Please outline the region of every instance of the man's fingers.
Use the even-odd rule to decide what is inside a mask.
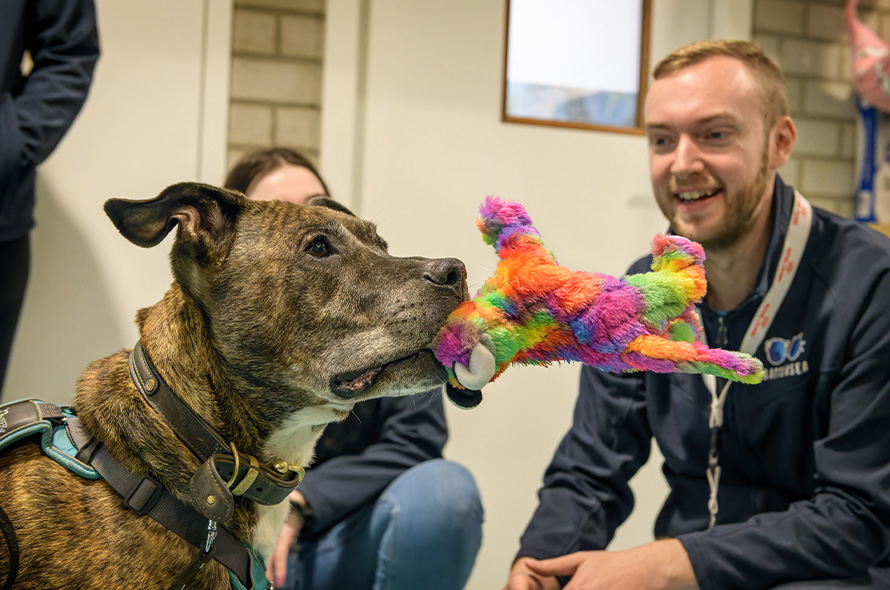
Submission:
[[[275,553],[273,552],[272,556],[271,556],[266,569],[266,575],[267,579],[277,586],[279,585],[276,577],[278,566]]]
[[[275,549],[270,557],[266,571],[266,577],[277,587],[284,584],[280,581],[283,577],[281,570],[280,561],[277,548]]]
[[[289,551],[293,543],[293,535],[288,526],[285,526],[277,542],[269,563],[267,570],[267,576],[273,583],[277,587],[283,586],[286,580]]]
[[[544,560],[530,560],[526,562],[527,567],[533,572],[538,575],[546,577],[561,576],[572,576],[583,560],[584,554],[579,552],[555,558]]]
[[[543,585],[541,581],[532,574],[525,572],[521,572],[512,575],[508,582],[507,586],[504,587],[503,590],[543,590]]]
[[[276,587],[283,587],[286,581],[287,569],[287,559],[285,556],[282,560],[281,558],[275,560],[273,567],[273,582]]]
[[[286,564],[283,570],[281,564],[274,556],[270,561],[266,574],[267,578],[273,583],[275,587],[279,587],[283,585],[286,577]]]

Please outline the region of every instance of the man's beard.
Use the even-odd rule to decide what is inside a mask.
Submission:
[[[729,248],[751,229],[751,222],[764,197],[769,171],[769,155],[768,146],[764,146],[763,156],[758,174],[750,184],[732,202],[724,196],[726,210],[723,219],[711,238],[698,240],[706,251],[713,250],[721,250]],[[724,186],[724,192],[728,187]]]

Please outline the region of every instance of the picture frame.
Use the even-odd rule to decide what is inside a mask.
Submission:
[[[643,104],[648,78],[648,63],[651,9],[650,0],[508,0],[504,60],[502,121],[643,135]]]

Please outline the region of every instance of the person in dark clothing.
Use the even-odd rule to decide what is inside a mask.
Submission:
[[[0,277],[3,287],[0,291],[0,392],[2,388],[29,276],[30,258],[29,234],[34,225],[36,168],[51,154],[70,127],[85,101],[100,52],[95,10],[93,0],[4,0],[0,5],[0,137]]]
[[[412,396],[371,400],[358,403],[347,420],[327,426],[317,445],[315,459],[297,490],[290,495],[293,511],[284,526],[267,572],[277,588],[326,590],[386,588],[390,589],[459,590],[467,581],[481,543],[482,505],[473,476],[463,467],[441,457],[448,433],[440,389]],[[245,155],[232,169],[224,184],[258,200],[284,200],[302,204],[315,196],[329,196],[327,187],[308,158],[288,148],[274,148]]]
[[[690,374],[606,374],[584,366],[573,422],[545,474],[538,507],[524,533],[506,588],[510,590],[570,588],[574,590],[837,588],[890,588],[890,335],[890,240],[868,227],[810,206],[801,194],[785,184],[776,172],[789,156],[796,138],[779,69],[753,42],[705,40],[679,49],[658,63],[646,100],[645,117],[654,195],[673,232],[700,242],[705,248],[708,292],[699,307],[708,344],[755,354],[767,369],[762,384],[744,385]],[[623,551],[604,551],[618,526],[629,516],[634,502],[628,481],[649,457],[653,437],[664,455],[663,471],[671,490],[654,526],[656,541]],[[629,273],[645,272],[651,259],[636,261]]]

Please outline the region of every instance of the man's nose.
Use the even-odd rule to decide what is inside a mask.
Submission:
[[[678,140],[674,153],[674,157],[671,166],[671,171],[673,175],[681,178],[690,174],[702,171],[704,168],[699,147],[693,139],[686,136],[681,136]]]

